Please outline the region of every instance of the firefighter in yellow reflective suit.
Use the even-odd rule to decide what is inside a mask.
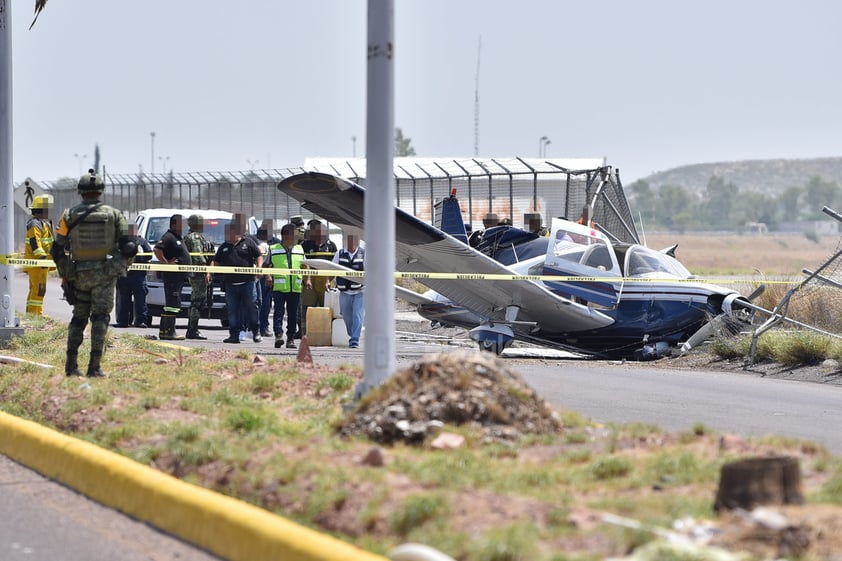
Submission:
[[[33,198],[31,209],[31,216],[27,221],[26,230],[25,259],[48,259],[54,238],[53,230],[49,215],[53,204],[53,199],[51,195],[40,195]],[[45,267],[27,267],[23,269],[29,275],[29,290],[26,305],[26,314],[43,315],[43,302],[46,290],[49,269]]]

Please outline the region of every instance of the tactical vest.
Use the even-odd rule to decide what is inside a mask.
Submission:
[[[365,250],[359,247],[353,259],[348,251],[343,248],[339,253],[338,264],[342,265],[351,269],[358,271],[364,271],[364,264]],[[337,277],[336,282],[337,287],[339,291],[356,290],[361,289],[364,285],[356,278],[353,279],[341,277]]]
[[[102,205],[89,214],[72,229],[69,234],[69,242],[71,250],[71,257],[75,262],[98,261],[103,261],[117,249],[117,233],[116,210],[106,205]],[[64,221],[68,226],[77,222],[91,205],[81,203],[65,212]]]
[[[299,270],[302,266],[302,262],[305,256],[302,246],[297,244],[292,247],[289,253],[291,260],[291,267],[288,258],[288,254],[286,249],[281,243],[270,246],[269,250],[272,268],[283,269],[290,268]],[[302,275],[284,275],[282,276],[273,276],[273,291],[285,293],[294,292],[299,294],[302,290]]]
[[[184,243],[191,254],[191,263],[195,265],[206,265],[208,261],[205,253],[212,253],[212,244],[204,238],[202,234],[198,232],[190,232],[184,239]]]

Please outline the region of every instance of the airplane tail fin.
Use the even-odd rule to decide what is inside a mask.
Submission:
[[[456,197],[456,189],[453,189],[450,196],[435,203],[434,212],[433,225],[440,230],[452,236],[463,243],[468,243],[466,230],[458,200]]]

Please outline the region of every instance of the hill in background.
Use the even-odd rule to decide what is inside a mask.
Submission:
[[[826,181],[842,185],[842,157],[830,158],[751,160],[694,164],[674,168],[652,174],[639,180],[648,183],[652,189],[657,190],[663,185],[681,186],[696,194],[704,191],[710,179],[715,176],[726,182],[739,186],[741,191],[754,191],[770,195],[778,195],[788,188],[804,186],[812,177],[818,177]]]

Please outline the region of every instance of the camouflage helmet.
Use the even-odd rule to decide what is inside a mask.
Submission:
[[[96,174],[93,168],[90,168],[87,173],[80,177],[77,187],[78,193],[93,192],[103,192],[105,185],[101,176]]]
[[[187,222],[189,227],[192,228],[203,225],[203,219],[201,215],[197,214],[192,214],[188,217]]]

